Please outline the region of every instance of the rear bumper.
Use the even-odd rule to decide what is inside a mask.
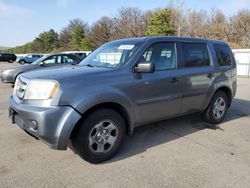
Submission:
[[[9,116],[13,124],[17,124],[19,127],[35,137],[40,139],[43,141],[53,149],[62,150],[66,150],[67,148],[70,135],[74,127],[81,118],[80,114],[78,113],[72,108],[68,106],[66,107],[40,107],[32,106],[24,104],[19,104],[11,97],[10,99]]]
[[[0,78],[3,83],[10,83],[14,84],[15,80],[13,77],[13,76],[2,74],[0,74]]]

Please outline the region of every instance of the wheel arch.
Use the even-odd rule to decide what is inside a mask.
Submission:
[[[230,88],[231,87],[225,86],[221,86],[217,88],[216,88],[210,97],[209,101],[206,107],[207,108],[212,98],[216,92],[220,91],[224,92],[227,96],[228,102],[228,107],[232,106],[231,105],[232,99],[232,92]]]
[[[78,122],[74,127],[70,135],[70,137],[71,139],[77,129],[78,129],[80,125],[81,127],[81,123],[86,119],[86,117],[95,111],[101,109],[105,108],[114,110],[115,111],[119,113],[122,117],[125,123],[126,127],[126,134],[131,135],[133,132],[134,127],[132,121],[131,117],[127,109],[122,105],[118,103],[114,102],[103,102],[98,104],[97,104],[88,108],[85,112],[81,114],[81,118]]]
[[[229,108],[231,106],[232,98],[232,92],[230,88],[225,86],[218,88],[216,92],[218,91],[222,91],[227,95],[228,103],[229,107],[228,105]]]

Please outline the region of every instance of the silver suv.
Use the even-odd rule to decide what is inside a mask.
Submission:
[[[113,41],[103,45],[92,53],[77,66],[67,66],[54,69],[35,71],[22,74],[17,78],[13,94],[10,98],[10,105],[9,112],[11,121],[30,134],[42,140],[55,150],[66,150],[70,142],[75,151],[84,159],[92,163],[99,163],[107,160],[116,154],[122,143],[126,134],[132,135],[135,127],[145,124],[164,120],[170,118],[196,112],[202,112],[204,119],[210,123],[215,124],[222,122],[236,92],[236,62],[228,45],[221,41],[215,41],[203,39],[170,37],[150,37],[126,39]]]

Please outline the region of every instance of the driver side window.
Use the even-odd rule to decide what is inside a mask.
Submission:
[[[149,63],[150,62],[154,64],[155,65],[155,69],[156,71],[165,70],[174,69],[178,66],[176,66],[177,62],[176,57],[176,47],[175,43],[156,43],[149,47],[140,58],[139,63],[145,62]]]
[[[53,64],[57,63],[57,56],[52,56],[43,61],[43,64]]]

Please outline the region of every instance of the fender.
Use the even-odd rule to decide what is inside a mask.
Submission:
[[[203,105],[204,107],[204,111],[207,108],[213,96],[216,92],[218,90],[223,87],[229,89],[230,93],[231,91],[231,97],[232,95],[232,89],[230,85],[230,83],[227,77],[225,76],[218,76],[220,77],[216,77],[208,90],[207,94],[206,95],[207,100],[205,100]]]
[[[130,98],[132,98],[125,95],[122,91],[115,88],[107,87],[109,88],[106,88],[101,91],[95,92],[95,94],[92,93],[92,95],[87,97],[85,96],[75,104],[72,106],[83,116],[90,109],[98,105],[100,105],[106,103],[115,103],[121,106],[126,110],[128,117],[128,122],[129,122],[128,126],[129,130],[129,134],[133,133],[135,118],[134,105]]]

